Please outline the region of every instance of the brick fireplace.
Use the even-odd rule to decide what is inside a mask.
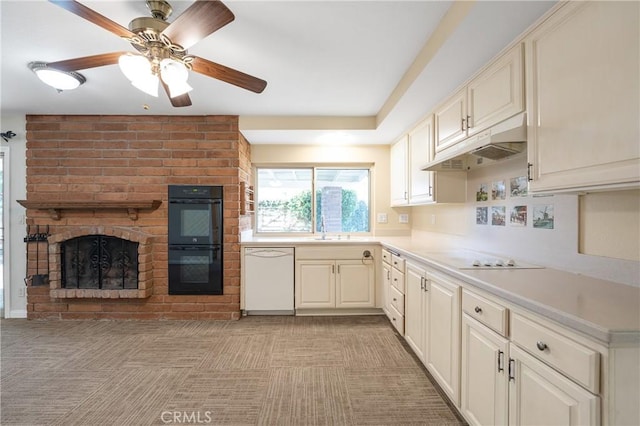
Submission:
[[[27,224],[33,227],[47,228],[50,234],[46,243],[41,243],[39,257],[31,245],[27,243],[27,275],[48,273],[48,285],[27,287],[27,318],[76,319],[238,319],[240,315],[240,232],[251,227],[251,216],[240,214],[240,182],[249,183],[251,178],[250,145],[238,130],[238,116],[73,116],[27,115]],[[222,185],[224,192],[224,272],[223,295],[168,296],[167,185],[189,185]],[[134,289],[70,289],[61,287],[61,249],[63,242],[84,235],[103,235],[126,239],[138,243],[138,286]],[[48,256],[42,256],[43,247],[47,247]]]

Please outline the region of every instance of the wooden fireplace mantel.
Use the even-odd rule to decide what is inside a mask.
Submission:
[[[133,200],[113,201],[39,201],[17,200],[18,203],[28,209],[48,210],[52,219],[57,220],[61,219],[61,211],[66,210],[126,210],[130,219],[137,220],[139,210],[156,210],[162,204],[162,200],[143,200],[137,201]]]

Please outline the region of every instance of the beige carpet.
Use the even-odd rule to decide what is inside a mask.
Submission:
[[[0,425],[148,425],[181,424],[241,425],[453,425],[465,424],[453,412],[430,381],[423,367],[383,316],[341,317],[244,317],[236,322],[208,321],[48,321],[2,320],[0,324],[1,340]]]

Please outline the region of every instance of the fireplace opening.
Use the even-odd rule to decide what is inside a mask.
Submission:
[[[72,289],[103,289],[107,290],[138,289],[138,243],[117,237],[102,235],[86,235],[64,241],[61,245],[61,255],[62,275],[61,288]]]

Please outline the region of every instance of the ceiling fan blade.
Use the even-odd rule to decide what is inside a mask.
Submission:
[[[231,11],[220,1],[216,0],[198,0],[191,5],[188,9],[174,20],[162,33],[169,38],[172,42],[181,46],[187,49],[220,28],[233,21],[235,17]]]
[[[76,1],[72,0],[49,0],[49,2],[53,3],[76,15],[81,17],[103,28],[120,37],[130,38],[137,37],[133,32],[91,9]]]
[[[160,79],[161,84],[163,87],[173,107],[186,107],[192,105],[191,99],[187,93],[171,98],[170,93],[168,85],[166,84]]]
[[[222,65],[210,61],[196,56],[192,63],[192,69],[196,72],[237,86],[256,93],[260,93],[265,89],[267,82],[263,80]]]
[[[120,56],[126,54],[126,52],[114,52],[109,53],[77,58],[47,63],[48,67],[63,71],[74,71],[104,66],[117,64]]]

